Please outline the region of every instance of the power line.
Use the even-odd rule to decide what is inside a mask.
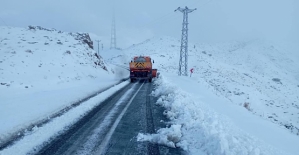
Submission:
[[[149,25],[153,25],[157,24],[162,21],[165,22],[167,20],[178,18],[178,16],[176,16],[172,13],[174,12],[169,12],[161,16],[159,16],[159,17],[152,20],[141,25],[141,27],[145,27]],[[202,2],[203,1],[198,1],[194,3],[191,4],[191,6],[197,6],[197,8],[201,8],[213,1],[214,0],[208,0],[207,2],[203,4],[198,6],[198,4]]]
[[[177,16],[174,16],[172,11],[169,11],[169,12],[159,17],[148,22],[147,22],[140,27],[144,27],[148,25],[156,24],[158,22],[163,20],[163,21],[171,19],[174,17],[177,18]],[[167,18],[171,16],[172,16],[171,18]]]
[[[201,7],[205,6],[213,1],[214,0],[208,0],[207,2],[202,5],[201,5],[198,7],[196,8],[203,8]],[[200,1],[196,3],[193,5],[197,5]]]
[[[166,17],[172,16],[172,13],[174,12],[168,12],[168,13],[162,16],[160,16],[160,17],[148,22],[144,24],[144,26],[149,25],[150,25],[157,22],[158,21],[159,21],[163,19],[169,19]]]
[[[0,16],[1,21],[5,24],[4,25],[8,27],[7,25],[1,17]]]

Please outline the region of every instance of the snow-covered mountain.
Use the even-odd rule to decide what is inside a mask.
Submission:
[[[168,128],[162,128],[155,134],[140,133],[137,138],[140,141],[149,141],[173,147],[180,147],[191,154],[285,154],[298,152],[299,104],[299,93],[299,64],[297,60],[299,55],[295,48],[287,48],[274,43],[257,40],[251,40],[212,44],[204,43],[199,44],[189,43],[189,60],[188,69],[194,68],[194,72],[191,77],[177,77],[180,45],[180,40],[168,37],[156,37],[134,45],[124,50],[100,50],[98,56],[93,48],[91,39],[98,40],[100,37],[83,33],[68,33],[40,27],[31,26],[27,28],[0,27],[0,125],[0,144],[4,142],[14,134],[41,120],[47,119],[50,115],[99,90],[115,84],[120,78],[127,77],[129,72],[121,68],[128,68],[128,63],[133,56],[146,55],[151,56],[154,61],[153,68],[157,68],[162,78],[154,80],[155,90],[150,94],[159,98],[157,105],[166,107],[164,113],[170,120]],[[98,103],[91,99],[90,104],[86,104],[59,118],[47,127],[35,127],[28,133],[40,140],[32,144],[30,142],[16,146],[19,150],[10,149],[13,153],[27,152],[59,132],[66,126],[70,125]],[[97,98],[103,100],[130,82],[126,82],[107,93],[102,93]]]
[[[298,152],[297,146],[299,131],[299,112],[298,94],[299,86],[298,71],[299,65],[297,61],[298,55],[296,49],[282,47],[274,43],[258,40],[254,40],[212,44],[189,44],[189,69],[194,68],[194,74],[190,77],[181,77],[177,76],[180,45],[180,41],[169,37],[156,37],[132,46],[122,52],[129,58],[140,55],[149,55],[154,59],[155,63],[153,67],[159,70],[163,79],[156,80],[157,90],[151,94],[161,98],[156,103],[166,108],[165,114],[170,119],[172,124],[169,128],[161,129],[154,135],[142,134],[138,135],[138,141],[149,141],[170,146],[180,146],[192,154],[197,154],[203,150],[202,154],[285,154]],[[114,62],[119,62],[119,53]]]
[[[34,27],[26,29],[22,28],[17,28],[1,27],[1,75],[1,83],[7,87],[13,88],[16,87],[31,87],[56,84],[57,82],[62,83],[79,79],[82,77],[86,76],[84,72],[90,73],[86,69],[94,70],[90,77],[94,76],[99,72],[109,72],[101,57],[97,56],[92,48],[93,46],[88,34],[74,34],[53,30],[49,30],[39,27]],[[12,78],[19,77],[17,80]]]
[[[31,124],[46,118],[52,114],[64,108],[94,92],[111,85],[124,76],[115,75],[115,70],[104,62],[101,56],[97,55],[93,48],[92,41],[87,33],[70,33],[44,28],[37,26],[30,26],[26,28],[0,27],[0,122],[1,126],[0,131],[0,143],[12,133],[21,130]]]
[[[299,63],[297,60],[299,56],[296,50],[287,49],[269,42],[258,40],[252,40],[248,41],[241,41],[213,44],[189,44],[189,69],[194,68],[194,77],[200,79],[204,79],[208,85],[212,87],[218,95],[224,96],[234,104],[247,107],[249,111],[263,118],[283,126],[295,134],[299,135],[299,101],[298,103],[299,95],[297,92],[299,91]],[[155,61],[154,67],[164,72],[178,73],[178,66],[180,46],[180,40],[167,37],[159,37],[147,40],[142,43],[130,47],[123,52],[127,54],[131,57],[137,55],[150,55]]]

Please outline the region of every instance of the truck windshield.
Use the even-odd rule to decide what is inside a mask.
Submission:
[[[146,61],[145,58],[141,57],[137,57],[139,58],[135,59],[135,62],[145,62]]]

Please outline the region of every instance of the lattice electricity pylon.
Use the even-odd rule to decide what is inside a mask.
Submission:
[[[110,49],[116,49],[116,32],[115,19],[115,15],[113,15],[112,25],[111,34],[111,40]]]
[[[183,13],[183,19],[182,30],[181,43],[180,54],[179,67],[179,71],[178,75],[181,76],[181,75],[186,76],[188,76],[188,13],[190,13],[197,9],[190,9],[186,6],[187,7],[183,8],[178,7],[175,11],[179,11]]]

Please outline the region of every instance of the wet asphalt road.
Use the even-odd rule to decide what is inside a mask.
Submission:
[[[109,155],[120,154],[128,154],[132,155],[137,154],[143,155],[144,154],[154,155],[165,154],[185,154],[182,150],[171,148],[164,146],[147,142],[138,142],[137,137],[138,133],[156,133],[156,130],[166,126],[163,122],[167,121],[163,113],[164,109],[161,107],[154,104],[158,99],[150,95],[150,94],[154,88],[153,84],[145,81],[138,81],[128,85],[103,102],[71,127],[67,131],[56,138],[51,140],[41,148],[37,154],[44,155],[59,155],[64,154],[69,155],[80,154],[105,154]]]

